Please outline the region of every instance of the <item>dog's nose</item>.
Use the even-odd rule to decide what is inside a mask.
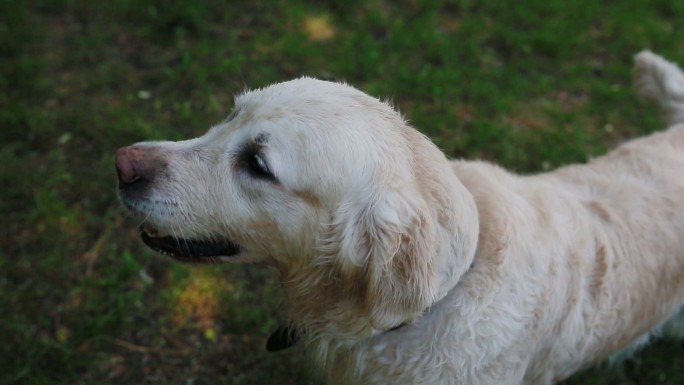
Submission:
[[[125,187],[139,181],[149,181],[159,172],[163,165],[158,153],[152,148],[133,145],[131,146],[119,148],[116,152],[115,157],[115,164],[120,187]]]
[[[120,184],[130,184],[139,179],[134,163],[134,150],[130,147],[122,147],[117,150],[115,156],[115,164],[117,172],[118,179]]]

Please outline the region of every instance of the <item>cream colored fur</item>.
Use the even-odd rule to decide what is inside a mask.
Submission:
[[[236,99],[234,117],[195,140],[139,144],[164,158],[165,170],[144,197],[126,203],[160,233],[197,239],[225,237],[242,246],[242,254],[218,260],[267,263],[277,269],[282,281],[287,321],[300,332],[301,344],[327,374],[330,384],[464,384],[551,384],[644,340],[678,310],[684,301],[684,124],[684,89],[684,77],[676,66],[647,51],[637,56],[637,82],[643,94],[663,106],[670,129],[626,143],[602,157],[539,175],[518,176],[486,162],[448,161],[435,145],[411,127],[390,106],[346,85],[303,78],[244,93]],[[237,159],[241,147],[256,140],[261,144],[276,181],[254,178]],[[404,322],[409,325],[388,332]]]

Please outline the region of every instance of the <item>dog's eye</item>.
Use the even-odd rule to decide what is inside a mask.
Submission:
[[[267,179],[275,179],[264,157],[261,153],[256,152],[254,153],[248,154],[247,159],[245,159],[247,168],[250,173],[251,174],[256,177]]]

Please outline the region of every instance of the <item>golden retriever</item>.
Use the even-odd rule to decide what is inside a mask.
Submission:
[[[309,351],[333,384],[551,384],[619,351],[640,345],[677,313],[684,300],[684,124],[684,92],[684,76],[675,65],[647,51],[637,55],[637,84],[643,95],[661,104],[671,128],[624,144],[601,158],[536,175],[522,177],[481,161],[449,161],[430,140],[414,129],[392,107],[345,84],[302,78],[244,93],[236,98],[233,114],[199,138],[178,142],[142,142],[116,151],[120,198],[125,207],[142,218],[141,239],[154,250],[188,262],[260,262],[276,268],[283,286],[287,323],[267,343],[272,351],[296,342]]]

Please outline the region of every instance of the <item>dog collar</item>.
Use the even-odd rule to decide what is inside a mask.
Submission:
[[[286,326],[279,326],[277,330],[269,337],[266,343],[266,347],[267,351],[271,352],[275,352],[287,349],[291,347],[297,343],[299,339],[299,336],[296,329],[292,327]]]
[[[298,342],[299,338],[298,332],[295,328],[287,326],[280,326],[271,334],[266,343],[266,350],[270,352],[276,352],[287,349],[293,346]],[[383,334],[398,330],[409,324],[408,322],[405,322],[380,333]]]

